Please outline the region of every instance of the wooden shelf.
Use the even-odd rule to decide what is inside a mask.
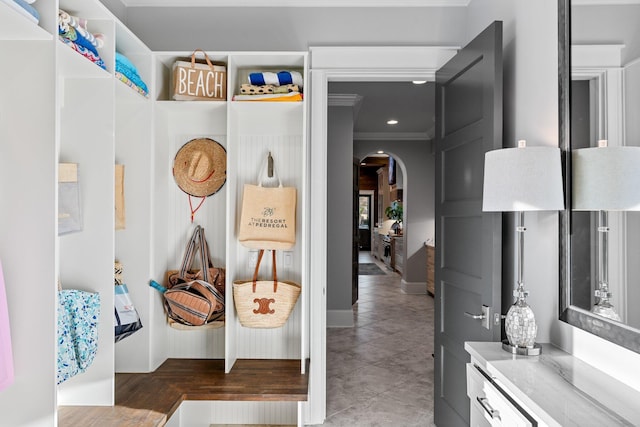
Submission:
[[[238,359],[232,373],[224,374],[224,360],[194,359],[168,359],[153,373],[117,373],[115,380],[115,407],[64,406],[59,408],[59,427],[86,425],[117,425],[123,427],[152,427],[164,425],[184,400],[261,401],[306,401],[308,397],[308,374],[300,374],[300,360],[256,360]]]

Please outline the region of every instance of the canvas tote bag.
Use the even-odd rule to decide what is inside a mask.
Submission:
[[[294,308],[301,291],[301,286],[294,282],[277,280],[276,253],[272,250],[272,264],[273,278],[269,280],[257,280],[258,273],[264,250],[260,250],[253,277],[251,281],[234,281],[233,290],[234,303],[241,325],[250,328],[277,328],[284,325]]]
[[[295,245],[296,223],[296,199],[297,195],[295,187],[284,187],[273,167],[273,159],[270,153],[260,172],[257,185],[244,184],[241,211],[241,216],[238,239],[243,246],[255,249],[261,249],[284,250],[289,249]],[[277,187],[263,187],[263,179],[266,171],[269,177],[275,175],[275,179],[278,183]]]
[[[195,49],[191,56],[190,61],[177,61],[173,64],[172,71],[172,80],[173,90],[172,99],[180,101],[226,101],[226,66],[221,63],[212,63],[206,52],[201,49]],[[205,63],[196,62],[196,54],[199,52],[203,54]]]

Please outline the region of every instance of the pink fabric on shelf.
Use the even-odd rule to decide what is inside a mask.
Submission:
[[[0,390],[3,390],[13,383],[14,379],[13,361],[8,310],[5,289],[4,279],[1,262],[0,264]]]

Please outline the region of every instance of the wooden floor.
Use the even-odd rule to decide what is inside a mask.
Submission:
[[[115,407],[64,406],[59,408],[57,424],[61,427],[152,427],[163,426],[183,400],[265,401],[306,401],[308,394],[308,375],[300,373],[300,360],[237,360],[230,373],[224,374],[224,360],[196,359],[169,359],[154,372],[134,374],[116,373],[115,378]]]

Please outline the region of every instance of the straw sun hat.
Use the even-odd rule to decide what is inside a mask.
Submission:
[[[214,194],[223,186],[226,181],[226,151],[224,147],[214,140],[207,138],[197,138],[185,143],[177,152],[174,160],[173,169],[174,178],[180,189],[191,196],[200,197],[206,197]]]

